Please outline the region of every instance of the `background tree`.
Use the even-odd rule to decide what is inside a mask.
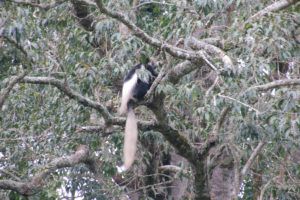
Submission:
[[[200,0],[190,1],[153,1],[81,0],[33,1],[9,0],[0,2],[0,131],[1,199],[296,199],[300,199],[299,176],[300,152],[299,148],[300,136],[299,128],[300,78],[299,63],[300,21],[298,0],[254,1],[241,0],[211,1]],[[144,102],[135,106],[139,119],[139,138],[137,158],[133,167],[126,174],[117,174],[115,167],[121,163],[125,119],[117,114],[123,77],[132,66],[149,58],[157,62],[159,75],[150,89]]]

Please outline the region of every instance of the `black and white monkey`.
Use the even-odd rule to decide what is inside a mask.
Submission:
[[[122,93],[121,105],[119,109],[119,114],[127,114],[127,118],[126,120],[124,141],[123,156],[124,163],[123,166],[119,167],[117,171],[121,172],[125,171],[130,168],[130,167],[134,161],[137,143],[138,130],[137,127],[137,121],[132,106],[134,102],[141,101],[146,94],[154,80],[157,75],[154,65],[151,63],[146,64],[139,64],[133,67],[128,73],[125,77],[123,84]],[[146,80],[142,80],[139,76],[139,70],[143,70],[144,68],[146,73]]]

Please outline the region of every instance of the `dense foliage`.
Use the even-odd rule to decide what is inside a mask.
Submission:
[[[300,7],[298,0],[260,1],[235,0],[215,1],[198,0],[180,1],[156,1],[78,0],[34,1],[0,0],[0,178],[1,199],[188,199],[300,199],[300,129],[300,59]],[[130,68],[140,62],[147,62],[149,58],[156,61],[162,80],[158,80],[156,90],[142,103],[149,106],[137,105],[136,112],[140,120],[138,149],[136,162],[129,172],[118,174],[115,168],[122,163],[123,134],[125,119],[117,114],[123,77]]]

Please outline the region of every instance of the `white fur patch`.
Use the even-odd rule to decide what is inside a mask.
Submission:
[[[130,80],[126,81],[123,85],[122,92],[122,96],[121,105],[119,110],[120,114],[125,114],[127,112],[128,108],[127,109],[127,104],[130,99],[132,99],[133,95],[132,94],[133,90],[137,83],[138,77],[136,73],[134,73]]]

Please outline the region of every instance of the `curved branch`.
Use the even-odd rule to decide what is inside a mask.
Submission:
[[[2,107],[6,98],[7,98],[10,92],[14,86],[16,84],[22,79],[23,79],[26,74],[25,70],[24,72],[23,72],[18,76],[13,77],[10,79],[8,84],[7,87],[0,91],[0,111]]]
[[[211,44],[206,43],[202,41],[200,41],[193,37],[190,37],[187,41],[187,45],[191,47],[193,49],[201,50],[201,49],[213,55],[214,55],[220,59],[221,59],[225,67],[233,68],[233,63],[231,59],[224,51],[217,47]]]
[[[69,87],[67,83],[57,79],[50,77],[31,77],[27,76],[21,81],[20,82],[24,83],[39,84],[50,85],[54,86],[69,97],[77,101],[83,105],[86,106],[96,109],[103,117],[106,121],[107,123],[111,123],[113,117],[108,111],[105,106],[88,98],[73,90]]]
[[[105,7],[102,1],[103,0],[96,0],[96,3],[100,11],[105,14],[117,20],[125,25],[131,30],[133,34],[148,44],[149,44],[155,47],[164,49],[171,55],[178,58],[183,59],[189,60],[195,63],[203,62],[203,59],[198,54],[193,51],[190,51],[176,47],[166,43],[162,42],[159,40],[150,36],[145,32],[128,19],[124,14],[117,12],[109,10]]]
[[[256,20],[265,15],[271,12],[274,12],[279,11],[288,7],[300,1],[298,0],[279,0],[281,1],[277,1],[261,10],[255,14],[250,17],[247,21],[248,22],[254,20]]]
[[[78,164],[83,163],[89,165],[90,165],[92,159],[91,155],[87,146],[81,145],[74,154],[69,156],[58,158],[55,159],[48,164],[49,165],[44,166],[44,170],[41,172],[32,177],[30,181],[22,181],[4,180],[0,180],[0,188],[6,190],[12,190],[22,195],[29,196],[35,194],[40,191],[41,188],[45,185],[47,184],[46,179],[51,173],[55,172],[55,170],[68,167],[72,167]]]

